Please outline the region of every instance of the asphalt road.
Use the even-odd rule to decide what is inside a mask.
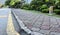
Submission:
[[[8,20],[9,12],[12,11],[7,8],[3,8],[1,9],[0,10],[0,35],[8,35],[7,30],[7,26],[8,28],[10,27],[6,25],[8,25]],[[15,31],[16,31],[21,35],[27,35],[26,32],[25,32],[22,30],[21,30],[19,25],[12,13],[11,12],[12,16],[11,14],[12,17],[13,25],[15,29]]]
[[[9,22],[8,17],[9,17],[9,13],[11,10],[7,8],[3,8],[1,9],[0,10],[0,35],[8,35],[7,31],[7,27],[9,27],[8,24],[8,20]],[[13,25],[16,31],[18,32],[20,30],[18,24],[15,20],[13,15],[12,14]],[[11,29],[11,28],[10,27],[10,29]]]
[[[0,9],[0,35],[7,35],[6,31],[8,19],[8,11]]]

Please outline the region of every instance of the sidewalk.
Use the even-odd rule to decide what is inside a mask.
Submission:
[[[60,19],[59,18],[55,18],[51,16],[47,16],[42,14],[35,14],[31,12],[26,12],[22,10],[14,9],[13,12],[18,16],[19,20],[20,20],[24,23],[27,28],[34,32],[38,32],[44,35],[60,35]]]

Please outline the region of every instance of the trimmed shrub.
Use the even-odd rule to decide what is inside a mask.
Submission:
[[[49,7],[45,4],[41,6],[41,9],[47,9]]]
[[[47,5],[45,4],[41,6],[41,11],[44,13],[48,13],[49,10]]]
[[[48,13],[49,11],[49,9],[43,9],[42,12],[44,13]]]
[[[60,6],[58,6],[58,9],[60,9]]]
[[[29,10],[29,4],[26,4],[22,5],[21,9],[25,9]]]
[[[38,7],[37,5],[36,9],[37,11],[41,11],[40,6]]]
[[[29,5],[31,6],[31,10],[36,10],[36,5]]]
[[[28,10],[30,8],[24,7],[24,9]]]
[[[55,13],[60,15],[60,9],[55,9],[54,11]]]

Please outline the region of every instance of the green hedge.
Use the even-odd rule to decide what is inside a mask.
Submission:
[[[24,9],[29,10],[29,4],[25,4],[21,6],[21,9]]]
[[[43,9],[42,12],[44,13],[48,13],[49,11],[49,9]]]
[[[60,9],[55,9],[54,11],[55,13],[60,15]]]
[[[45,4],[41,6],[41,9],[47,9],[49,7]]]
[[[48,13],[49,10],[47,5],[45,4],[41,6],[41,11],[44,13]]]

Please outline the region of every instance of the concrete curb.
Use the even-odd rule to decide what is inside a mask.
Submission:
[[[28,29],[18,17],[13,11],[12,13],[15,17],[19,24],[22,30],[23,29],[27,34],[31,34],[32,32],[32,31]]]

